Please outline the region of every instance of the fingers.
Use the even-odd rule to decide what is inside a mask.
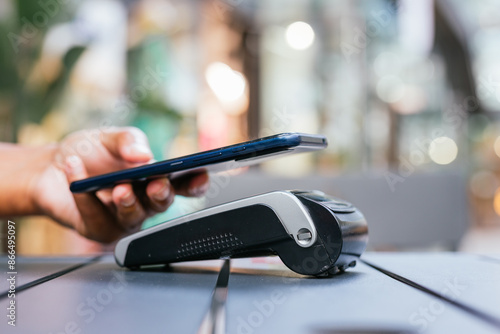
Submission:
[[[71,225],[82,235],[94,240],[107,243],[115,240],[124,234],[124,230],[115,223],[115,219],[106,206],[92,193],[80,193],[73,194],[74,200],[80,214],[75,218]],[[82,161],[78,156],[73,155],[66,158],[65,165],[65,170],[68,182],[72,182],[78,180],[88,177],[86,170]]]
[[[165,211],[169,207],[173,201],[175,193],[167,178],[161,178],[150,181],[147,185],[141,185],[134,188],[131,184],[122,184],[115,187],[112,192],[113,202],[117,208],[116,213],[118,222],[125,230],[129,231],[137,228],[142,223],[144,219],[157,213]]]
[[[112,194],[113,202],[116,208],[116,214],[117,222],[124,230],[129,231],[138,227],[147,216],[147,214],[141,202],[135,194],[131,184],[122,184],[114,187]]]
[[[175,189],[176,194],[184,196],[197,197],[201,196],[208,190],[209,184],[209,178],[207,172],[203,172],[195,174],[188,174],[171,181]]]
[[[114,187],[110,195],[103,191],[97,196],[91,193],[79,193],[73,195],[79,214],[73,221],[72,225],[79,233],[88,238],[105,243],[114,241],[126,234],[138,229],[144,220],[155,213],[165,211],[173,201],[175,193],[167,178],[162,178],[151,181],[141,189],[134,189],[131,184],[121,184]],[[66,171],[68,182],[79,180],[88,176],[82,161],[78,156],[71,156],[66,159]]]
[[[175,195],[175,191],[167,178],[161,178],[159,179],[155,179],[149,182],[147,186],[146,191],[149,201],[149,205],[151,209],[155,212],[162,212],[166,210],[172,203]]]
[[[185,178],[184,181],[179,183],[179,188],[175,189],[167,178],[160,178],[152,180],[146,185],[142,184],[134,188],[131,184],[122,184],[115,187],[112,193],[113,202],[116,207],[116,213],[118,222],[125,230],[129,231],[138,227],[144,219],[157,213],[167,210],[174,200],[175,193],[187,196],[199,196],[203,194],[208,186],[208,175],[205,173],[201,173]]]
[[[153,157],[146,135],[139,129],[132,127],[125,127],[127,128],[115,129],[101,132],[101,142],[108,151],[117,158],[119,158],[129,162],[142,163],[149,162]]]
[[[71,220],[71,224],[79,233],[88,238],[105,243],[117,240],[125,234],[137,229],[146,218],[156,213],[165,211],[172,203],[176,194],[187,196],[200,196],[204,194],[209,186],[207,173],[203,172],[184,176],[171,182],[165,177],[151,180],[147,183],[117,185],[112,190],[95,193],[86,193],[72,194],[77,208],[75,218]],[[108,159],[133,164],[139,164],[148,162],[152,159],[152,155],[147,138],[143,132],[135,128],[121,128],[100,133],[100,138],[103,148],[109,152]],[[71,182],[89,177],[86,167],[79,156],[71,155],[65,161],[65,169],[68,181]],[[91,164],[86,160],[87,167],[92,171]],[[93,167],[101,167],[102,162]]]

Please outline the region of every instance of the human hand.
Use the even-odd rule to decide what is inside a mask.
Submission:
[[[139,229],[142,222],[148,217],[165,210],[172,204],[175,195],[194,196],[201,196],[208,187],[208,175],[204,173],[188,175],[172,183],[165,177],[154,179],[137,187],[129,183],[117,185],[111,189],[105,189],[92,193],[84,193],[72,194],[69,189],[69,183],[92,176],[138,166],[152,161],[152,154],[145,134],[137,128],[127,128],[116,128],[104,131],[94,130],[86,130],[75,132],[67,137],[53,149],[50,160],[33,178],[31,192],[39,210],[64,225],[74,228],[80,234],[90,239],[106,243],[114,241],[127,234]]]

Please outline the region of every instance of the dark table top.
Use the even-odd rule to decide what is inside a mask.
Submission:
[[[459,253],[366,253],[356,267],[330,278],[309,278],[296,275],[275,260],[265,259],[244,259],[232,260],[225,305],[226,319],[225,333],[419,333],[500,333],[500,256],[483,256]],[[204,261],[138,271],[132,271],[118,267],[110,254],[97,258],[88,257],[68,258],[17,258],[16,279],[16,327],[9,326],[7,317],[10,298],[4,293],[0,301],[0,308],[5,313],[0,324],[0,333],[196,333],[210,307],[213,293],[222,261]],[[9,288],[7,279],[1,279],[0,292],[4,292]],[[2,257],[2,272],[7,276],[7,259]]]

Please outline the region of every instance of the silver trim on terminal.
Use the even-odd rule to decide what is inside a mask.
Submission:
[[[129,244],[134,240],[173,226],[179,225],[186,222],[222,212],[231,210],[246,206],[261,204],[267,206],[273,210],[280,220],[287,233],[292,235],[298,246],[306,248],[312,245],[316,241],[317,233],[313,221],[305,208],[298,198],[289,191],[275,191],[230,202],[198,211],[166,222],[138,232],[122,239],[118,242],[115,248],[115,259],[120,266],[123,266]],[[312,235],[311,239],[306,242],[298,239],[299,230],[304,229],[310,230]]]

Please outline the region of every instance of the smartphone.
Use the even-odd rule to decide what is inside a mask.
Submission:
[[[81,180],[75,181],[70,184],[70,189],[73,193],[90,192],[112,187],[121,183],[138,182],[166,175],[170,179],[174,179],[188,173],[203,171],[212,172],[218,172],[252,165],[260,163],[278,156],[320,150],[328,146],[327,140],[324,136],[299,133],[283,133],[233,145],[181,157],[157,162],[136,167],[96,176]]]

